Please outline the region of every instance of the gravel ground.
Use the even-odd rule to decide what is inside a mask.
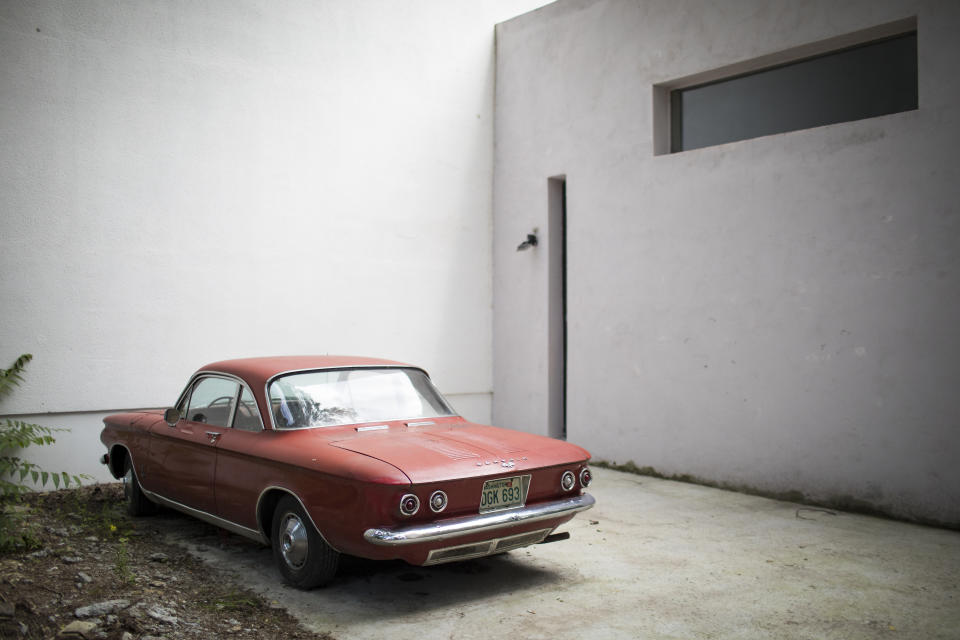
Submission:
[[[183,548],[163,541],[170,532],[182,528],[186,521],[211,545],[231,545],[234,539],[213,527],[167,511],[153,518],[131,518],[126,514],[119,483],[28,495],[22,505],[17,507],[38,543],[30,550],[0,554],[0,638],[78,638],[118,640],[237,638],[331,639],[331,635],[311,633],[280,607],[188,554]]]

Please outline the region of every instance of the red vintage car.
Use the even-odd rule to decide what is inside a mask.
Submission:
[[[401,559],[419,566],[479,557],[570,536],[552,531],[595,503],[583,490],[590,484],[589,453],[578,446],[546,437],[472,423],[457,415],[420,368],[389,361],[358,357],[308,356],[228,360],[204,366],[192,376],[173,408],[107,416],[101,438],[108,451],[102,458],[114,477],[123,479],[129,513],[142,516],[162,504],[271,546],[281,574],[293,586],[308,589],[332,580],[342,553],[372,559]]]

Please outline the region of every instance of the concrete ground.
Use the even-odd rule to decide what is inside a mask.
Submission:
[[[830,514],[795,504],[596,468],[592,492],[598,504],[563,527],[573,535],[569,541],[532,547],[496,557],[426,568],[349,559],[333,585],[307,593],[282,586],[268,549],[230,537],[231,544],[218,544],[216,536],[197,537],[191,526],[172,536],[205,560],[234,572],[240,581],[287,609],[310,629],[329,632],[340,640],[406,639],[573,638],[871,638],[960,639],[960,533],[845,513]]]

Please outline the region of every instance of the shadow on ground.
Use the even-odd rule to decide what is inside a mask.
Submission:
[[[342,555],[338,574],[329,586],[304,593],[283,584],[270,548],[176,512],[165,510],[150,519],[150,524],[170,542],[187,548],[190,552],[222,569],[242,575],[242,582],[281,604],[287,605],[292,601],[312,601],[312,607],[325,602],[336,608],[340,615],[347,615],[345,608],[335,605],[343,598],[362,598],[367,605],[358,617],[378,619],[385,622],[395,617],[408,617],[418,612],[428,615],[433,610],[448,610],[502,596],[506,591],[521,599],[525,592],[536,592],[551,584],[571,578],[568,572],[539,567],[524,560],[530,551],[520,550],[485,558],[427,567],[412,566],[402,561],[375,561]],[[248,584],[254,575],[257,585]]]

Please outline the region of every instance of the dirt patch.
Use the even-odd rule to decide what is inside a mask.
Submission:
[[[78,489],[28,495],[22,506],[23,517],[39,544],[28,551],[0,554],[0,638],[48,639],[63,633],[66,628],[79,634],[68,637],[110,640],[129,640],[207,638],[259,638],[332,640],[330,635],[318,635],[305,629],[277,603],[268,602],[180,548],[164,542],[167,534],[184,526],[199,527],[206,538],[231,542],[219,529],[170,512],[149,518],[131,518],[125,512],[121,485],[97,485]]]

